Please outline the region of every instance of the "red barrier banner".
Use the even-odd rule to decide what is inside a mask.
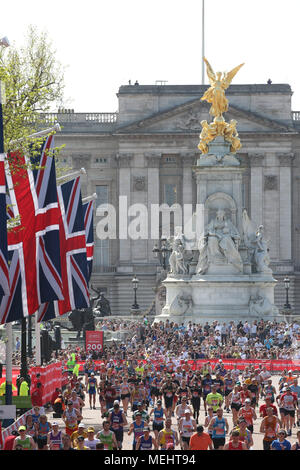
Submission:
[[[253,360],[231,359],[221,359],[226,369],[231,370],[236,365],[239,370],[244,370],[246,366],[254,365],[256,367],[261,366],[272,372],[280,372],[286,369],[288,370],[290,369],[294,371],[299,370],[300,372],[300,360],[285,360],[281,359],[277,360]],[[187,361],[192,368],[192,370],[201,370],[204,364],[209,362],[214,370],[215,365],[219,363],[219,359],[200,359],[198,360],[191,360]],[[164,364],[164,360],[156,361],[152,360],[151,362],[155,367],[158,371]],[[96,367],[96,370],[98,370],[101,364],[106,364],[108,361],[100,360],[96,360],[94,363]],[[83,369],[84,361],[77,361],[80,365],[80,371],[84,370]],[[145,360],[139,360],[138,363],[141,364],[141,363],[145,364],[148,362]],[[123,360],[120,360],[121,365],[122,364],[127,362]],[[185,361],[181,361],[181,366],[183,365]],[[114,365],[118,362],[114,360]]]
[[[86,331],[86,352],[90,353],[93,352],[98,352],[96,353],[102,352],[103,348],[103,331]]]
[[[231,359],[222,359],[225,369],[232,370],[236,364],[238,370],[244,370],[246,366],[254,365],[257,369],[258,366],[266,367],[269,372],[282,371],[285,369],[290,369],[294,371],[300,369],[300,360],[253,360]],[[189,360],[188,364],[192,366],[192,370],[201,370],[204,364],[209,361],[206,359],[202,359],[200,360],[194,360],[196,361]],[[209,362],[213,368],[219,363],[219,359],[210,359]]]
[[[62,388],[62,366],[61,362],[57,362],[44,367],[37,367],[31,368],[30,372],[32,381],[33,381],[37,373],[40,373],[40,380],[43,386],[43,405],[50,401],[53,394],[56,388]]]

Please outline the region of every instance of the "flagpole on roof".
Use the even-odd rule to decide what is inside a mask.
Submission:
[[[202,85],[206,84],[205,83],[205,77],[204,61],[205,53],[205,0],[202,0]]]

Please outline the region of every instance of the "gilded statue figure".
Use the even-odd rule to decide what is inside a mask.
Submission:
[[[232,119],[229,124],[225,127],[224,132],[224,139],[231,143],[231,151],[232,153],[236,153],[241,147],[241,143],[239,137],[238,138],[239,135],[236,128],[237,121]]]
[[[232,80],[241,67],[245,64],[243,63],[236,67],[234,69],[227,73],[218,72],[215,74],[211,66],[205,57],[204,60],[207,66],[207,73],[209,80],[211,86],[210,86],[201,99],[206,101],[212,105],[210,109],[209,113],[217,118],[222,117],[222,114],[228,111],[228,101],[225,95],[225,91],[229,86],[231,84]]]

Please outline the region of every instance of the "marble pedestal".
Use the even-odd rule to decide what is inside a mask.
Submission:
[[[193,323],[199,323],[212,322],[216,320],[220,322],[239,321],[251,321],[262,318],[272,320],[279,317],[278,309],[274,305],[274,288],[277,281],[269,274],[253,274],[249,275],[239,274],[234,274],[229,276],[221,275],[207,275],[195,275],[191,277],[181,276],[169,276],[163,283],[166,288],[166,304],[162,311],[161,315],[155,317],[155,322],[164,321],[168,320],[173,322],[186,324],[190,321]],[[250,296],[254,297],[258,294],[265,297],[270,304],[274,307],[267,313],[263,315],[250,313],[249,306]],[[178,297],[191,299],[190,303],[183,303],[181,312],[177,301]]]

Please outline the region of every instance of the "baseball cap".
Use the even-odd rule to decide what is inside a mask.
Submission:
[[[94,376],[95,374],[93,372],[89,375]]]
[[[88,428],[87,432],[95,432],[95,429],[93,427],[89,427],[91,428]]]
[[[26,431],[26,427],[24,426],[20,426],[18,429],[18,431]]]
[[[84,423],[80,423],[78,426],[78,427],[83,428],[85,428],[85,424]]]
[[[163,401],[159,400],[158,399],[157,404],[162,404],[162,402]]]
[[[58,426],[58,423],[54,421],[53,423],[52,421],[52,426]]]
[[[251,401],[248,397],[245,401],[245,403],[251,403]]]

